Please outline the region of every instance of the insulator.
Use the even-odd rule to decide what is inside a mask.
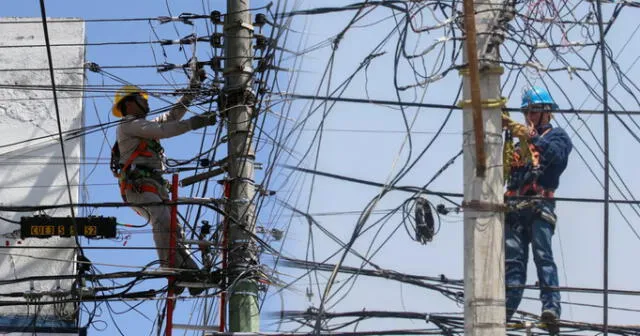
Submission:
[[[255,26],[261,27],[267,23],[267,19],[265,14],[261,13],[258,13],[257,15],[256,13],[254,25]]]
[[[222,33],[215,33],[211,35],[210,42],[211,46],[215,48],[220,48],[223,46],[222,39],[223,36]]]
[[[210,19],[213,24],[221,24],[222,22],[222,18],[221,20],[222,15],[220,11],[215,10],[210,13]]]

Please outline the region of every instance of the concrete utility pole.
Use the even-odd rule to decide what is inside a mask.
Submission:
[[[253,30],[248,0],[227,0],[227,14],[224,20],[224,49],[225,53],[224,66],[225,83],[222,95],[221,111],[227,116],[228,142],[228,166],[230,189],[230,195],[226,209],[230,215],[228,240],[229,256],[229,328],[231,332],[259,332],[258,289],[257,282],[248,269],[258,265],[256,245],[249,232],[255,232],[255,217],[252,202],[255,193],[254,180],[254,149],[252,144],[255,95],[251,91],[253,72],[253,50],[252,46]]]
[[[465,335],[481,336],[505,335],[504,234],[504,217],[501,211],[503,200],[503,174],[502,143],[501,108],[504,104],[500,95],[500,76],[503,69],[497,64],[499,48],[501,42],[499,26],[510,19],[502,11],[506,9],[503,2],[491,0],[474,3],[473,0],[464,0],[464,4],[466,40],[464,57],[468,67],[460,72],[463,76],[464,182],[464,255]]]

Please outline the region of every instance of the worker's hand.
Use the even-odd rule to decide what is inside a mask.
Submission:
[[[215,125],[216,121],[216,114],[211,112],[207,112],[195,116],[188,119],[190,126],[191,130],[195,130],[203,127],[211,125]]]

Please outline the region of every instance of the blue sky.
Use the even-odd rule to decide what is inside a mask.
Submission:
[[[295,144],[294,153],[298,157],[312,145],[313,130],[318,127],[321,113],[327,112],[317,166],[318,170],[382,182],[394,173],[407,157],[414,157],[426,145],[445,118],[446,110],[406,108],[407,119],[415,121],[412,138],[413,152],[409,153],[403,133],[374,133],[369,130],[404,131],[403,122],[397,109],[384,106],[338,103],[331,111],[320,109],[303,128],[300,141]],[[373,259],[381,267],[413,274],[462,278],[462,215],[447,215],[434,242],[424,246],[410,240],[403,228],[393,231],[400,222],[398,215],[382,228],[378,238],[369,233],[356,241],[355,249],[364,253],[372,242],[377,246],[385,237],[391,239]],[[558,207],[559,224],[553,243],[562,286],[602,287],[602,205],[559,202]],[[346,300],[330,302],[335,311],[384,309],[429,312],[458,312],[462,309],[438,294],[395,283],[358,277]],[[322,178],[316,179],[311,193],[311,176],[300,176],[278,190],[278,199],[288,199],[299,209],[313,213],[361,211],[378,189]],[[389,9],[377,9],[344,35],[337,49],[329,89],[322,85],[318,95],[324,95],[351,74],[395,24]],[[601,160],[602,156],[586,128],[578,119],[567,113],[567,119],[557,114],[557,123],[566,128],[568,120],[586,140],[586,145],[567,126],[576,146],[558,192],[558,196],[602,198],[602,188],[588,170],[590,166],[602,180],[603,172],[589,149]],[[525,71],[518,77],[510,77],[502,94],[509,97],[508,107],[518,107],[521,88],[529,83],[547,83],[561,107],[601,109],[576,76],[566,71],[551,72],[538,79],[533,71]],[[114,1],[107,2],[66,1],[46,3],[49,17],[111,18],[120,17],[155,17],[169,14],[165,1]],[[633,256],[640,252],[638,240],[613,205],[611,211],[610,288],[635,289]],[[393,59],[397,38],[396,34],[380,49],[384,54],[372,60],[366,72],[359,72],[343,96],[349,97],[397,100],[393,84]],[[191,28],[180,24],[153,25],[155,33],[147,22],[124,23],[86,23],[87,42],[124,41],[144,41],[185,36],[192,32]],[[446,162],[461,149],[462,141],[462,112],[454,111],[443,132],[426,155],[399,184],[422,186]],[[166,59],[159,47],[143,44],[131,46],[89,46],[85,58],[100,65],[148,65],[162,62],[183,63],[186,57],[174,46],[165,47]],[[637,190],[638,180],[635,175],[637,142],[617,121],[612,121],[611,161],[632,191]],[[302,50],[327,40],[344,28],[353,12],[295,18],[294,29],[305,31]],[[609,35],[608,41],[623,70],[630,75],[637,74],[633,49],[625,46],[629,38],[631,47],[637,42],[632,9],[625,9]],[[301,281],[282,295],[268,295],[266,311],[279,309],[282,299],[288,310],[305,309],[311,304],[316,305],[328,273]],[[326,47],[309,52],[302,59],[297,87],[287,89],[283,81],[277,91],[287,90],[308,94],[316,93],[331,51]],[[452,70],[442,79],[427,86],[405,91],[400,97],[405,100],[444,104],[452,104],[461,78]],[[153,69],[115,69],[109,71],[135,84],[186,83],[185,75],[178,71],[165,74],[165,79]],[[304,258],[309,239],[309,229],[303,218],[293,217],[283,251],[287,255]],[[116,260],[130,265],[142,265],[155,259],[155,251],[109,251],[89,254],[95,262]],[[345,242],[350,236],[358,215],[317,216],[316,219],[330,231]],[[462,162],[460,158],[430,186],[433,191],[462,192]],[[164,142],[167,153],[176,158],[186,158],[197,151],[202,134],[192,134]],[[153,323],[134,311],[116,316],[117,324],[127,333],[148,333]],[[85,99],[86,124],[92,125],[109,118],[110,98]],[[217,2],[198,1],[168,3],[173,16],[183,12],[206,13],[214,9],[224,11]],[[565,304],[563,318],[600,323],[602,310]],[[408,35],[407,44],[413,53],[420,52],[448,33],[436,29],[428,33]],[[89,185],[87,202],[118,201],[119,195],[115,185]],[[21,1],[4,8],[3,16],[39,17],[38,1]],[[316,260],[321,260],[339,247],[314,228],[313,241]],[[109,157],[103,134],[95,133],[87,137],[87,157]],[[117,216],[121,222],[140,224],[141,220],[129,209],[101,209],[100,214]],[[88,185],[113,181],[107,165],[101,164],[87,179]],[[132,230],[127,246],[153,246],[147,230]],[[637,312],[611,310],[610,323],[628,324],[637,321]],[[601,295],[563,293],[563,300],[600,305]],[[392,192],[382,200],[377,209],[394,208],[410,195]],[[638,109],[638,104],[618,86],[612,91],[622,104],[613,108]],[[602,143],[602,116],[583,116],[598,142]],[[637,298],[611,295],[610,305],[638,309]],[[289,226],[287,216],[265,215],[262,220],[283,229]],[[412,72],[404,62],[399,68],[399,84],[415,83]],[[429,72],[443,56],[437,47],[423,58]],[[544,65],[559,67],[561,62],[544,49],[536,53]],[[310,110],[308,101],[294,101],[292,118],[303,116]],[[99,75],[87,72],[87,84],[115,84]],[[584,32],[567,27],[569,41],[584,41]],[[525,300],[520,308],[533,312],[539,312],[539,301]],[[639,217],[627,206],[620,207],[635,228]],[[144,303],[139,309],[148,316],[155,317],[155,303]],[[198,44],[198,54],[203,60],[211,56],[209,45]],[[291,33],[287,47],[295,50],[301,34]],[[563,54],[571,65],[585,67],[573,53]],[[104,310],[102,318],[108,325],[103,334],[114,334],[113,325]],[[313,167],[317,148],[313,147],[303,166]],[[393,327],[421,327],[419,322],[397,321]],[[205,20],[197,20],[196,27],[199,35],[206,34]],[[280,267],[283,280],[300,271]],[[585,74],[585,80],[601,93],[595,77]],[[183,309],[176,323],[188,321],[190,309]],[[528,285],[536,281],[532,261],[529,266]],[[362,327],[380,328],[384,322],[363,322]],[[591,56],[593,46],[579,49],[580,55]],[[350,255],[345,263],[353,267],[361,264]],[[106,241],[92,242],[90,246],[122,244]],[[167,103],[152,99],[149,105],[159,108]],[[320,6],[319,2],[305,1],[302,8]],[[341,5],[343,1],[323,1],[322,6]],[[587,13],[587,4],[580,4],[575,13]],[[308,287],[314,293],[310,303],[305,294]],[[432,17],[424,16],[422,25],[432,24]],[[220,187],[215,187],[208,195],[221,195]],[[106,133],[110,141],[114,140],[113,128]],[[277,121],[275,114],[268,119],[272,127]],[[527,291],[524,296],[536,297],[537,291]],[[452,46],[449,40],[445,52],[448,57]],[[274,328],[266,318],[263,328]],[[616,84],[615,76],[610,76],[610,87]],[[443,61],[446,68],[452,61],[445,57]],[[217,221],[213,213],[206,213],[213,222]],[[597,60],[592,67],[597,72],[600,66]],[[519,54],[515,59],[522,61],[525,54]],[[618,192],[612,192],[613,198],[621,198]],[[578,154],[583,154],[587,162],[583,163]],[[264,4],[254,1],[252,7]],[[285,114],[276,107],[273,112]]]

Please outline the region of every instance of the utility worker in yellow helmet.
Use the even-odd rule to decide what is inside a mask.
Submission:
[[[112,111],[113,115],[123,119],[117,128],[117,141],[112,152],[112,171],[119,180],[120,189],[123,200],[132,204],[159,203],[169,199],[168,184],[161,175],[164,169],[164,153],[158,139],[174,137],[192,130],[215,124],[215,113],[203,113],[181,121],[200,86],[200,81],[206,76],[203,69],[192,75],[187,93],[182,96],[170,111],[158,116],[151,120],[145,119],[149,111],[148,93],[136,86],[130,85],[124,86],[116,92]],[[170,234],[170,207],[165,205],[139,206],[133,205],[134,211],[150,222],[153,228],[153,236],[162,267],[168,267]],[[182,244],[178,242],[175,257],[175,269],[198,270],[198,266]],[[193,282],[198,281],[196,272],[187,272],[182,279]],[[202,288],[188,288],[191,294],[196,295],[202,292]],[[181,230],[178,228],[177,237],[181,239]],[[180,293],[185,289],[176,287],[176,291]]]

